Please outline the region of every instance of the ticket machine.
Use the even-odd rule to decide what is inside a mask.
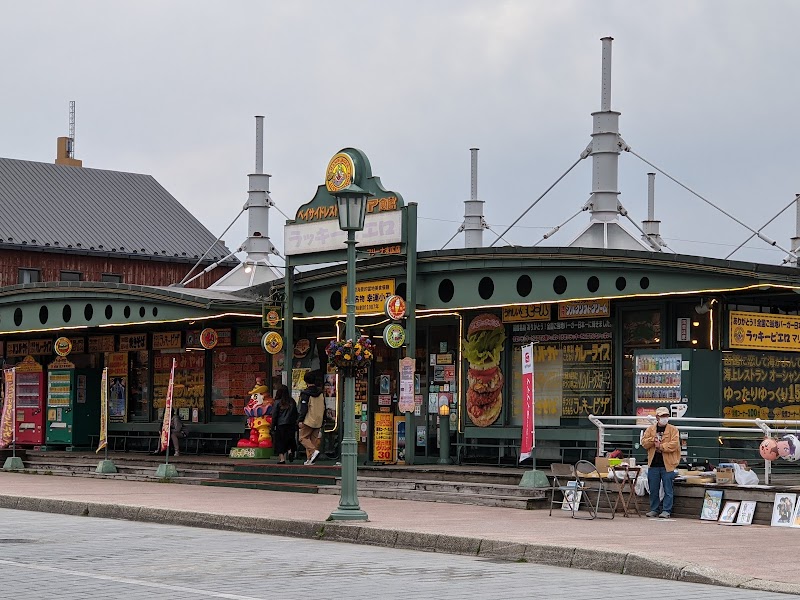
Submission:
[[[45,419],[44,408],[45,397],[43,375],[43,367],[32,356],[27,355],[22,362],[16,365],[15,397],[16,417],[16,444],[21,445],[38,446],[44,443],[45,430],[44,423]]]

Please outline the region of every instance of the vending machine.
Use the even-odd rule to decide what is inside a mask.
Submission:
[[[59,357],[48,366],[47,387],[47,420],[46,445],[64,445],[70,448],[88,448],[91,442],[90,437],[99,435],[101,371],[94,369],[77,369],[66,357]]]
[[[45,432],[44,423],[44,403],[45,399],[43,375],[43,367],[30,354],[20,363],[16,365],[15,404],[17,412],[16,423],[17,430],[16,435],[16,444],[36,446],[43,444]]]
[[[648,416],[653,415],[659,406],[669,407],[671,419],[685,417],[701,417],[716,418],[721,416],[721,353],[717,351],[688,349],[669,350],[637,350],[634,354],[634,405],[635,415],[642,418],[641,424],[645,424]],[[681,433],[682,447],[682,457],[689,462],[697,459],[718,457],[719,447],[716,435],[700,438],[697,433],[691,438],[687,430]]]

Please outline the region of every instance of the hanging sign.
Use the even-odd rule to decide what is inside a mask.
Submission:
[[[391,323],[386,326],[383,333],[383,337],[386,344],[391,348],[399,348],[405,343],[405,331],[403,327],[396,323]]]
[[[782,315],[737,311],[730,311],[729,318],[729,348],[797,351],[800,351],[800,316]]]
[[[154,332],[152,335],[152,349],[156,350],[171,349],[178,349],[182,347],[182,335],[180,331],[173,332]]]
[[[145,350],[147,349],[147,334],[145,333],[138,334],[120,335],[119,338],[119,352]]]
[[[502,323],[513,322],[546,321],[551,321],[551,306],[548,304],[528,304],[526,305],[518,305],[506,306],[502,308]]]
[[[201,331],[200,336],[200,342],[201,346],[205,349],[213,349],[218,343],[219,337],[215,329],[211,328],[206,328]]]
[[[281,323],[282,319],[281,312],[283,307],[272,305],[262,305],[262,327],[266,329],[280,329],[282,325]]]
[[[54,345],[54,349],[55,353],[59,356],[67,356],[71,352],[72,348],[72,343],[69,338],[65,337],[60,337],[55,340]]]
[[[520,462],[532,456],[532,452],[535,447],[535,425],[534,421],[535,417],[534,404],[534,375],[533,344],[521,347],[522,363],[522,383],[523,405],[523,420],[521,446],[519,458]]]
[[[577,301],[561,303],[558,305],[559,320],[578,319],[601,318],[610,316],[610,300],[597,300]]]
[[[376,313],[384,311],[386,299],[395,294],[395,279],[383,279],[356,283],[355,300],[356,310],[356,314]],[[342,286],[341,295],[346,305],[348,293],[347,286]]]
[[[385,302],[385,311],[388,317],[394,321],[398,321],[402,319],[406,316],[406,302],[400,295],[390,295]]]
[[[281,335],[273,330],[265,334],[262,338],[262,346],[267,353],[274,355],[281,351],[283,348],[283,339]]]
[[[415,408],[414,390],[415,380],[414,372],[415,368],[415,360],[410,357],[405,357],[399,361],[399,371],[400,389],[398,407],[400,412],[412,412]]]
[[[676,341],[681,342],[686,342],[690,341],[690,324],[691,320],[688,318],[677,318],[677,334]]]

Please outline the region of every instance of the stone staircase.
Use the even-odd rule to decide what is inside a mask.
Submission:
[[[333,488],[341,477],[341,467],[339,466],[278,464],[274,463],[249,463],[234,465],[233,470],[225,473],[216,478],[200,481],[204,485],[305,493],[317,493],[325,487]]]

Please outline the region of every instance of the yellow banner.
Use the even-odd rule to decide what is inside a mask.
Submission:
[[[778,315],[738,311],[731,311],[729,315],[729,348],[745,349],[779,350],[800,352],[800,316],[786,315]]]
[[[395,294],[395,279],[377,280],[356,283],[355,305],[356,303],[356,314],[383,313],[386,299],[390,296]],[[344,308],[347,300],[347,286],[342,286],[341,294]]]
[[[108,388],[108,369],[107,367],[103,369],[101,381],[100,394],[100,409],[101,407],[100,423],[99,444],[96,453],[107,447],[108,437],[108,396],[107,392]]]
[[[610,300],[604,300],[574,301],[559,304],[559,320],[599,318],[610,316]]]
[[[529,304],[527,305],[522,305],[506,306],[502,308],[502,322],[506,323],[509,322],[548,321],[551,319],[551,305],[547,304],[535,305],[537,304]]]
[[[174,384],[176,359],[173,357],[169,381],[167,390],[162,428],[160,438],[160,452],[167,451],[169,446],[171,430],[171,422]]]
[[[15,368],[4,370],[5,398],[1,417],[0,418],[0,448],[6,448],[13,442],[14,434],[14,418],[13,414],[14,410],[15,388]]]
[[[391,462],[393,457],[393,415],[390,413],[377,413],[374,415],[373,456],[373,460],[377,462]]]

